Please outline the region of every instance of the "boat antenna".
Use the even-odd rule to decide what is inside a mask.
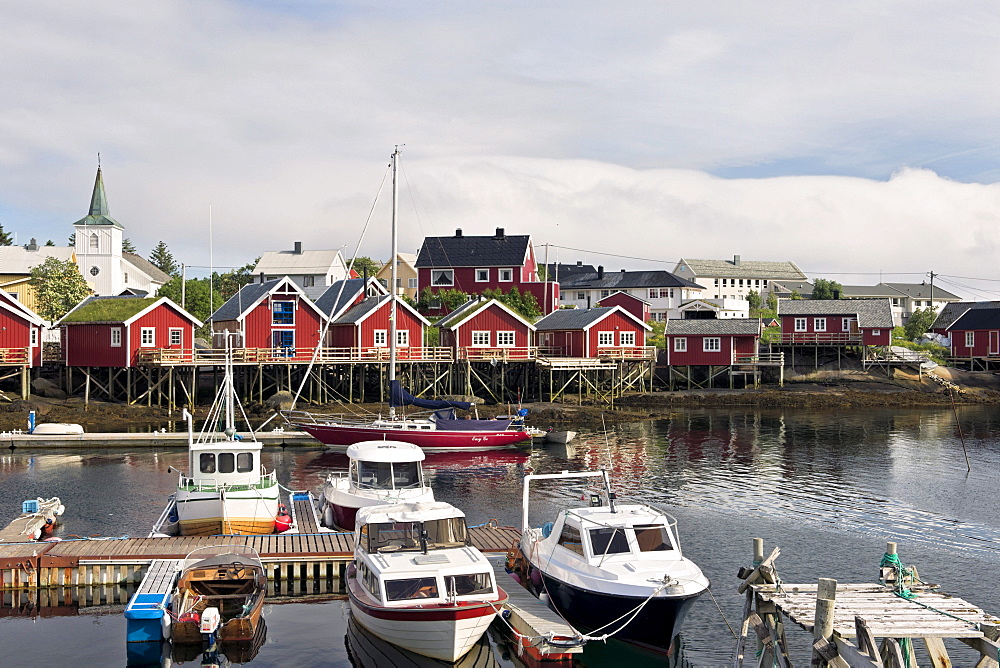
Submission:
[[[616,514],[615,503],[616,496],[611,488],[610,477],[608,471],[612,466],[612,462],[610,450],[610,447],[604,413],[601,414],[605,443],[605,451],[607,458],[607,468],[602,468],[601,471],[603,475],[610,511]]]
[[[398,185],[398,159],[400,152],[400,145],[395,145],[392,157],[392,202],[391,235],[390,303],[389,332],[390,358],[389,363],[388,376],[390,391],[389,416],[390,420],[395,418],[395,411],[391,397],[392,388],[396,377],[396,367],[397,291],[396,285],[397,279],[397,256],[398,252],[397,229]]]

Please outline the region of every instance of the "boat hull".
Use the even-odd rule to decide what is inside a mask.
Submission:
[[[396,429],[348,425],[299,423],[294,425],[326,445],[345,448],[350,445],[364,441],[379,440],[395,440],[414,444],[429,452],[490,450],[514,447],[516,444],[530,439],[530,435],[524,431],[460,431],[438,430],[407,431]]]
[[[481,638],[501,607],[507,600],[507,594],[501,589],[498,598],[493,601],[454,605],[436,605],[405,607],[387,607],[371,604],[360,592],[361,588],[352,565],[348,575],[348,593],[350,598],[352,615],[357,622],[375,636],[419,655],[454,663],[465,656]]]
[[[278,486],[238,494],[253,494],[253,496],[243,496],[230,492],[223,496],[216,492],[178,490],[176,497],[179,534],[189,536],[216,535],[220,534],[251,535],[271,534],[275,532],[275,519],[278,513]]]
[[[552,606],[576,629],[588,634],[597,630],[597,636],[617,629],[647,598],[605,594],[579,588],[561,581],[542,572],[541,577]],[[655,597],[646,604],[634,619],[612,638],[668,653],[674,638],[679,632],[685,616],[700,593],[682,597]]]
[[[430,501],[434,500],[433,491],[429,488],[378,491],[370,490],[357,490],[352,488],[348,479],[340,478],[325,484],[322,490],[320,511],[325,525],[331,528],[338,528],[345,531],[354,531],[357,511],[361,508],[377,505]]]

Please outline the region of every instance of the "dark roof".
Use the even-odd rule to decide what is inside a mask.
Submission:
[[[497,228],[497,233],[492,236],[470,236],[426,237],[419,252],[415,265],[418,268],[429,267],[520,267],[524,265],[530,241],[530,235],[506,235],[502,228]]]
[[[985,309],[1000,308],[1000,301],[983,301],[981,302],[954,302],[945,305],[936,319],[931,329],[946,329],[968,310],[973,309]]]
[[[778,305],[778,314],[782,316],[817,316],[856,315],[858,320],[858,326],[864,328],[882,328],[893,329],[893,324],[890,299],[885,298],[875,299],[817,300],[779,300]]]
[[[557,272],[558,267],[558,278],[561,280],[566,279],[583,274],[597,274],[597,268],[592,265],[581,263],[574,264],[552,263],[545,265],[549,280],[556,280]]]
[[[316,307],[329,316],[334,316],[356,298],[365,288],[365,279],[357,278],[344,281],[334,281],[315,302]]]
[[[992,308],[981,308],[969,309],[948,327],[948,331],[973,330],[993,330],[1000,329],[1000,305]]]
[[[807,298],[811,295],[814,288],[813,284],[806,281],[771,281],[771,291],[774,293],[786,293],[790,294],[796,290],[803,297]]]
[[[574,275],[564,280],[560,274],[560,289],[609,289],[621,290],[633,288],[684,287],[704,288],[696,283],[679,277],[665,270],[650,270],[646,271],[631,271],[605,272],[602,277],[599,272]]]
[[[611,311],[620,308],[616,307],[595,307],[587,309],[559,309],[542,318],[535,323],[537,331],[564,330],[581,330],[608,315]]]
[[[926,283],[908,283],[882,282],[875,286],[842,286],[842,294],[846,297],[896,297],[905,296],[923,300],[932,298],[932,287]],[[933,289],[933,301],[956,301],[961,298],[935,285]]]
[[[666,320],[665,335],[759,335],[761,326],[760,319],[730,318],[726,319],[714,319]]]
[[[214,313],[209,318],[213,321],[228,321],[237,320],[243,313],[271,290],[282,278],[262,283],[253,283],[245,285]]]
[[[355,324],[374,311],[383,303],[389,299],[389,295],[381,295],[379,296],[369,297],[349,309],[332,324],[336,325],[349,324]]]
[[[472,297],[471,299],[437,321],[436,326],[442,329],[448,328],[473,314],[487,305],[491,301],[484,298]]]

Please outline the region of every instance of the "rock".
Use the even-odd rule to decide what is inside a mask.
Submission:
[[[56,399],[67,399],[67,394],[53,382],[43,378],[36,378],[31,383],[32,389],[34,393],[40,396]]]
[[[291,392],[285,391],[280,391],[268,397],[265,401],[265,405],[275,410],[286,410],[291,409],[294,397]]]

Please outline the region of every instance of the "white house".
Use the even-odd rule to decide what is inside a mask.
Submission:
[[[917,284],[907,283],[888,283],[882,282],[875,286],[843,286],[842,298],[850,299],[869,298],[889,298],[894,326],[904,325],[915,310],[930,308],[939,313],[950,303],[960,302],[961,298],[937,286],[929,286],[926,282]]]
[[[303,250],[302,242],[296,241],[293,250],[275,251],[265,251],[254,269],[254,283],[262,284],[286,276],[302,289],[309,298],[315,300],[325,292],[327,288],[335,282],[349,278],[347,264],[339,249],[329,250]]]
[[[566,277],[560,276],[560,305],[586,309],[596,306],[598,302],[619,291],[636,297],[648,303],[651,320],[662,321],[671,318],[681,318],[679,308],[684,302],[702,297],[704,290],[701,285],[662,270],[606,272],[600,265],[594,273],[571,273]]]
[[[753,261],[743,260],[740,255],[735,255],[733,260],[680,259],[673,272],[680,278],[698,283],[706,288],[703,297],[718,299],[746,299],[750,291],[755,291],[765,299],[772,291],[772,282],[782,282],[807,281],[806,275],[791,261]]]

